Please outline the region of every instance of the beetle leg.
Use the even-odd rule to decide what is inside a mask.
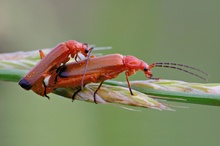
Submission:
[[[65,62],[63,65],[59,67],[56,71],[56,75],[54,80],[54,84],[56,84],[58,77],[60,74],[63,68],[65,67]]]
[[[134,95],[131,89],[130,83],[128,79],[128,72],[125,72],[126,78],[126,79],[130,93],[132,95]]]
[[[75,55],[74,59],[78,64],[77,58],[79,58],[81,60],[79,56],[77,55]]]
[[[39,50],[40,57],[41,59],[45,57],[45,55],[42,50]]]
[[[96,96],[96,95],[98,91],[101,87],[104,81],[102,81],[94,93],[93,98],[94,96],[94,101],[97,105]]]
[[[75,92],[74,93],[72,96],[72,103],[75,99],[75,96],[81,91],[83,90],[80,88]],[[86,84],[83,85],[83,86],[84,87]]]
[[[93,46],[91,49],[90,47],[90,53],[89,51],[88,56],[86,60],[86,64],[82,78],[81,85],[81,89],[83,89],[84,85],[83,87],[84,83],[84,79],[88,66],[88,62],[90,58],[91,52],[93,50]]]
[[[44,81],[43,80],[43,85],[45,90],[44,91],[44,96],[48,98],[49,100],[50,98],[50,97],[46,95],[46,85]]]
[[[81,90],[81,88],[80,88],[75,92],[74,93],[72,96],[72,103],[75,99],[75,97]]]

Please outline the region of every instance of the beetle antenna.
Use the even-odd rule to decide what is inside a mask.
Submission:
[[[89,52],[86,60],[86,64],[82,78],[81,85],[81,90],[83,90],[84,84],[84,79],[88,66],[88,62],[90,58],[91,53],[94,48],[95,47],[91,47],[89,50]]]
[[[190,71],[186,69],[184,69],[184,67],[192,70],[195,70],[207,76],[209,76],[209,74],[197,68],[182,64],[173,63],[165,62],[157,62],[152,64],[148,67],[152,68],[157,67],[162,67],[175,69],[180,70],[192,75],[207,81],[207,79],[201,76],[196,73]]]

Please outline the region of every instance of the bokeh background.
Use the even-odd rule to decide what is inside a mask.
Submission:
[[[113,50],[108,50],[102,51],[103,54],[116,53],[127,55],[133,55],[149,63],[160,61],[183,63],[200,68],[206,71],[210,74],[209,82],[220,82],[219,74],[220,32],[220,1],[216,0],[156,0],[152,1],[148,0],[126,0],[121,1],[117,0],[40,0],[0,0],[0,52],[26,51],[52,47],[63,41],[73,39],[98,46],[112,46]],[[220,144],[220,107],[164,102],[168,105],[186,106],[190,108],[175,108],[175,112],[136,108],[143,110],[140,112],[135,112],[122,109],[117,107],[76,101],[73,103],[69,100],[51,94],[52,99],[48,100],[37,95],[30,91],[28,92],[19,87],[17,83],[6,82],[0,81],[0,145],[5,146],[20,145],[25,146],[54,145],[52,146],[65,145],[80,145],[101,146],[124,145],[131,146],[135,145],[180,146],[190,145],[197,146],[216,146]],[[167,79],[176,79],[191,82],[204,82],[183,72],[167,69],[159,68],[153,70],[155,76]],[[145,79],[144,75],[140,72],[130,78],[130,80],[136,80]],[[123,81],[126,79],[123,73],[116,80]]]

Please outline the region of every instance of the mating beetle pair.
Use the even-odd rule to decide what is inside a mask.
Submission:
[[[90,59],[90,54],[93,48],[88,48],[88,44],[80,43],[74,40],[69,40],[69,41],[62,43],[57,46],[50,52],[45,56],[41,50],[40,55],[42,59],[29,73],[20,80],[19,85],[23,88],[27,90],[32,90],[39,95],[48,97],[47,94],[51,92],[57,88],[64,87],[74,87],[83,86],[90,83],[94,82],[96,83],[100,82],[100,85],[94,93],[94,101],[96,104],[96,100],[95,96],[104,81],[110,79],[115,78],[121,73],[125,71],[126,80],[128,84],[129,92],[133,95],[128,78],[130,76],[134,74],[139,70],[142,70],[147,78],[154,79],[159,79],[157,78],[153,78],[153,73],[152,75],[151,69],[155,67],[163,67],[176,69],[181,70],[190,74],[196,76],[200,78],[205,79],[205,78],[199,75],[189,71],[183,67],[198,71],[206,75],[208,74],[203,71],[193,67],[181,64],[160,62],[154,63],[149,65],[143,61],[133,56],[124,56],[120,54],[112,54],[104,56],[98,57],[91,57]],[[75,59],[79,58],[79,53],[82,53],[87,59],[69,63],[67,63],[70,59],[70,57]],[[47,76],[50,76],[47,86],[44,81]],[[74,98],[75,93],[72,97]]]

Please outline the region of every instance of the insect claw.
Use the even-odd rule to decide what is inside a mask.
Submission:
[[[75,99],[75,96],[81,91],[83,90],[80,88],[75,92],[74,93],[72,96],[72,103]],[[85,85],[87,84],[83,85],[84,88]]]
[[[93,94],[94,99],[94,103],[97,104],[96,97],[96,93],[98,92],[94,92],[94,96]],[[97,90],[96,89],[96,91],[97,91]]]
[[[97,103],[96,98],[96,95],[98,91],[101,87],[104,81],[102,81],[96,90],[93,95],[94,99],[94,103],[98,104]]]
[[[44,96],[48,98],[49,101],[50,99],[50,97],[45,94]]]
[[[133,96],[134,95],[131,88],[129,87],[130,94]]]
[[[43,84],[43,85],[45,89],[44,92],[44,96],[48,98],[49,101],[50,98],[51,97],[47,96],[46,92],[47,94],[46,89],[46,85],[44,81]]]

